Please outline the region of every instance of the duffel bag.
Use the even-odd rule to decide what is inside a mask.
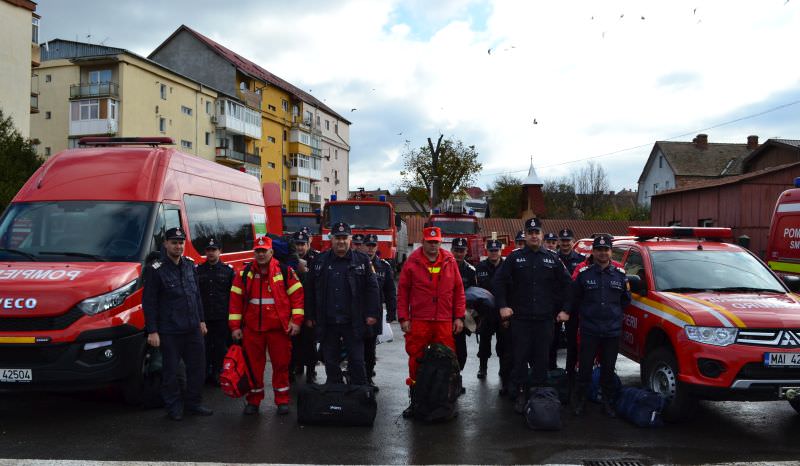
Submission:
[[[614,399],[622,386],[621,380],[615,372],[613,376],[613,381],[614,393],[608,394],[604,394],[600,385],[601,367],[597,366],[593,368],[592,375],[591,384],[589,388],[589,392],[588,399],[593,402],[600,403],[605,399],[607,399],[613,403]]]
[[[417,377],[412,389],[412,398],[415,418],[424,422],[435,422],[448,420],[457,416],[456,401],[460,393],[462,384],[459,365],[455,354],[450,348],[442,344],[435,343],[427,346],[422,357],[418,359]]]
[[[616,411],[619,416],[627,420],[640,427],[660,427],[664,425],[662,416],[662,412],[666,405],[667,401],[663,396],[650,390],[632,387],[624,387],[619,392],[616,403]]]
[[[561,430],[561,420],[560,409],[561,405],[557,391],[553,388],[549,387],[535,387],[530,390],[530,396],[528,400],[524,411],[526,422],[529,428],[536,430]]]
[[[239,398],[248,393],[253,385],[251,372],[248,365],[244,351],[241,345],[237,344],[232,344],[229,348],[223,360],[223,365],[221,373],[219,377],[219,382],[223,392],[228,396],[235,398]]]
[[[368,385],[328,384],[323,385],[311,384],[299,385],[297,396],[297,409],[298,423],[303,424],[329,425],[340,426],[372,426],[377,412],[377,405],[374,388]]]
[[[570,394],[569,379],[566,370],[559,368],[556,369],[548,370],[545,385],[554,389],[555,389],[562,404],[568,404],[570,400]]]

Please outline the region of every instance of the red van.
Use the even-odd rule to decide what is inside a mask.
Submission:
[[[772,219],[769,236],[766,261],[772,270],[782,277],[791,276],[800,277],[800,178],[795,178],[795,188],[784,191],[778,198]]]
[[[179,226],[189,234],[184,254],[198,262],[210,236],[223,244],[222,260],[236,265],[251,257],[253,239],[267,232],[264,199],[259,181],[251,175],[161,145],[173,143],[170,138],[85,138],[80,142],[91,147],[66,150],[48,159],[24,185],[0,219],[0,389],[81,389],[120,383],[128,400],[135,402],[141,393],[143,360],[145,352],[144,317],[141,305],[143,267],[160,252],[165,230]]]

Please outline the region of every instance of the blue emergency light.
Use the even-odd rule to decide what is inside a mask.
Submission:
[[[321,210],[319,209],[314,209],[314,213],[317,215],[320,215],[321,214]]]
[[[286,214],[287,213],[287,209],[285,208],[281,208],[281,210],[282,214]]]
[[[379,201],[382,202],[386,202],[386,196],[384,195],[380,195],[379,197]]]
[[[475,211],[474,213],[474,210],[469,210],[468,213],[468,215],[474,215]]]
[[[796,188],[800,188],[800,177],[796,177],[794,181],[794,185]]]
[[[330,199],[332,201],[336,201],[337,199],[337,195],[335,194],[331,194]]]
[[[438,208],[434,208],[433,211],[434,214],[440,214],[440,209]]]

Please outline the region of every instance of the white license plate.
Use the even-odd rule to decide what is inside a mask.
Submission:
[[[32,369],[0,369],[0,382],[14,383],[15,382],[28,382],[32,381]]]
[[[784,366],[800,366],[800,353],[796,352],[781,352],[779,353],[764,353],[764,362],[765,366],[779,367]]]

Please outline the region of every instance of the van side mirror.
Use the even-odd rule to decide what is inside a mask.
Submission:
[[[800,277],[796,276],[786,275],[782,277],[784,283],[789,290],[794,293],[800,293]]]
[[[395,216],[395,220],[394,218],[395,225],[398,229],[401,228],[402,224],[402,219],[399,213],[396,213]]]
[[[647,289],[645,284],[642,280],[638,275],[627,275],[629,287],[630,292],[638,294],[645,297],[647,293]]]

